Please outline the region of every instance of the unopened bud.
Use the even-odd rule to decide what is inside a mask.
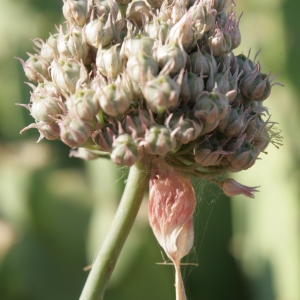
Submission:
[[[149,7],[146,3],[145,1],[134,1],[129,4],[126,15],[127,15],[128,20],[140,27],[141,26],[142,26],[146,16],[150,19],[152,18],[151,11]]]
[[[217,70],[217,64],[215,59],[212,54],[211,56],[209,53],[198,50],[199,51],[194,52],[189,55],[190,59],[190,65],[192,72],[196,74],[209,75],[210,73],[210,69],[212,66],[212,71],[214,74]]]
[[[120,45],[116,45],[103,49],[99,48],[97,53],[96,64],[98,69],[101,73],[103,75],[111,79],[116,77],[122,72],[124,65],[124,63],[122,55],[120,55]]]
[[[104,112],[110,116],[115,117],[124,113],[129,107],[133,99],[129,83],[123,79],[122,81],[118,81],[105,86],[97,92],[95,97],[98,99],[100,106]]]
[[[118,165],[125,166],[131,166],[142,157],[143,154],[142,149],[134,140],[131,136],[131,135],[125,133],[120,135],[114,140],[111,154],[111,158],[114,163]]]
[[[167,109],[172,109],[178,104],[180,92],[180,85],[168,75],[161,75],[150,81],[147,81],[145,85],[142,90],[145,100],[146,98],[148,108],[155,113],[161,113]]]
[[[200,118],[198,119],[203,119],[209,123],[214,123],[219,120],[222,120],[227,114],[229,107],[229,102],[226,96],[222,94],[216,89],[210,93],[208,92],[202,92],[197,99],[194,107],[195,117]]]
[[[155,76],[157,75],[159,70],[159,66],[156,60],[154,60],[151,56],[145,55],[137,55],[133,56],[132,56],[128,59],[126,67],[128,76],[130,77],[130,79],[138,83],[142,83],[147,81],[149,76]]]
[[[94,98],[95,91],[91,89],[86,89],[84,90],[79,90],[74,94],[71,95],[66,101],[66,105],[70,114],[75,115],[86,121],[90,121],[94,119],[99,110],[99,105],[98,101]]]
[[[86,142],[91,135],[92,129],[92,127],[85,121],[77,117],[73,117],[67,116],[62,121],[58,123],[59,126],[61,131],[60,136],[61,140],[70,147],[77,147],[81,146],[86,143]]]
[[[107,17],[109,18],[101,17],[97,18],[99,19],[95,19],[88,23],[84,29],[85,36],[88,44],[94,47],[94,48],[98,48],[99,46],[104,47],[110,44],[114,38],[115,34],[115,30],[114,25],[111,19],[111,16]]]
[[[169,152],[176,148],[176,140],[170,129],[169,129],[164,126],[159,125],[155,125],[155,126],[150,127],[150,129],[146,131],[146,133],[144,139],[140,144],[140,145],[144,146],[145,150],[150,154],[153,155],[157,155],[164,156]]]
[[[50,33],[50,37],[45,42],[41,39],[37,39],[33,40],[34,44],[41,49],[40,50],[39,56],[46,60],[50,63],[54,58],[58,57],[59,53],[58,55],[57,44],[58,34],[51,35]]]
[[[134,55],[140,55],[138,54],[145,55],[151,55],[154,44],[154,40],[150,37],[140,33],[132,37],[127,37],[125,38],[122,46],[122,50],[128,59],[129,58]]]
[[[76,150],[74,149],[70,151],[69,157],[74,157],[82,159],[87,161],[90,160],[94,160],[100,157],[99,156],[99,155],[85,148],[80,147]]]
[[[63,12],[64,16],[68,22],[75,25],[82,26],[88,21],[90,14],[91,8],[90,4],[89,6],[90,1],[84,0],[63,0],[64,3],[63,8]]]
[[[107,152],[111,152],[112,148],[113,141],[114,137],[118,134],[116,127],[114,124],[108,124],[106,125],[100,129],[97,130],[92,133],[92,138],[95,144],[99,146],[102,150]]]
[[[66,34],[63,33],[62,27],[61,26],[60,31],[60,32],[57,43],[57,48],[59,53],[62,58],[72,58],[77,60],[80,61],[82,60],[85,65],[91,63],[90,47],[85,40],[85,39],[82,35],[81,31],[78,30],[74,28],[70,28]]]
[[[216,28],[213,33],[208,39],[208,45],[211,49],[214,56],[222,56],[230,52],[232,47],[231,36],[227,33],[218,28]]]
[[[154,18],[153,20],[145,24],[145,31],[148,33],[149,37],[155,40],[159,40],[164,44],[169,34],[170,29],[170,25],[165,21],[160,18]]]
[[[48,69],[49,67],[49,62],[45,59],[38,55],[33,55],[29,53],[27,53],[29,56],[25,63],[22,59],[18,58],[17,58],[21,63],[23,67],[26,76],[30,81],[37,82],[43,82],[46,78],[46,80],[50,78]]]
[[[63,93],[72,94],[75,92],[77,87],[88,79],[88,74],[86,69],[83,64],[73,59],[67,59],[65,60],[61,59],[58,61],[54,60],[51,65],[51,76],[53,81],[60,89]]]
[[[197,75],[192,72],[185,72],[182,83],[181,87],[181,91],[180,98],[185,101],[195,102],[200,93],[204,91],[204,81],[202,76]]]

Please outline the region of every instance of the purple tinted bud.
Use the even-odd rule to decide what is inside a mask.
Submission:
[[[216,88],[211,92],[204,92],[200,94],[196,101],[194,108],[195,117],[202,119],[210,123],[215,123],[215,122],[223,119],[227,115],[229,108],[229,102],[227,97],[219,92]]]
[[[97,130],[92,133],[92,138],[95,144],[99,146],[102,150],[107,152],[111,152],[112,149],[113,139],[118,133],[115,125],[113,124],[110,124],[106,125],[100,129]]]
[[[125,166],[132,166],[136,161],[140,160],[143,154],[142,148],[140,147],[139,146],[129,134],[124,133],[120,135],[114,140],[111,154],[111,158],[114,163],[118,165]]]
[[[232,12],[231,13],[228,18],[228,20],[225,26],[226,29],[227,27],[227,30],[231,38],[231,44],[232,42],[231,50],[235,49],[236,48],[240,45],[241,41],[241,36],[239,28],[239,24],[242,14],[238,19],[237,21],[236,16],[236,14]]]
[[[227,0],[211,0],[211,3],[212,7],[218,11],[218,13],[222,12],[225,8],[227,3]]]
[[[195,147],[194,152],[194,158],[196,162],[204,167],[215,166],[217,166],[221,164],[221,160],[228,154],[223,150],[219,140],[216,136],[212,135],[209,139],[204,139],[202,143]]]
[[[85,121],[77,117],[72,117],[68,116],[63,118],[63,120],[58,123],[59,126],[61,131],[60,136],[61,140],[66,144],[71,147],[75,148],[84,145],[87,141],[91,135],[92,129],[92,127]]]
[[[231,37],[229,33],[225,32],[218,28],[216,28],[213,33],[208,39],[208,45],[211,49],[214,56],[222,56],[230,52],[232,47]]]
[[[269,75],[261,73],[260,71],[260,67],[259,62],[252,71],[245,76],[243,78],[240,83],[240,88],[243,95],[247,98],[251,100],[260,101],[262,101],[268,98],[271,92],[271,85],[269,79]]]
[[[150,126],[151,122],[151,118],[150,113],[146,110],[139,109],[133,111],[126,115],[125,123],[124,125],[126,132],[133,136],[134,138],[143,137],[146,131]]]
[[[147,152],[152,155],[157,155],[164,156],[169,152],[176,148],[176,140],[174,134],[172,134],[170,129],[169,129],[164,126],[159,125],[155,125],[155,126],[150,127],[150,129],[146,132],[144,140],[139,144],[144,147]]]

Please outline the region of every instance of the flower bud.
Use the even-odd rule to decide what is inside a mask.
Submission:
[[[147,130],[144,139],[139,145],[144,146],[144,147],[147,152],[152,155],[157,155],[164,156],[169,152],[176,148],[176,140],[174,134],[171,133],[170,129],[166,128],[165,126],[159,125],[154,125],[156,126],[151,126],[149,130]]]
[[[246,116],[249,112],[249,110],[247,110],[243,111],[242,109],[238,108],[231,107],[229,112],[224,119],[221,120],[219,124],[218,130],[226,135],[230,137],[236,137],[241,133],[244,128],[246,124]]]
[[[244,195],[251,198],[254,198],[254,192],[258,192],[257,187],[258,189],[258,186],[254,187],[251,187],[243,185],[239,183],[233,179],[229,178],[225,179],[227,180],[215,182],[222,188],[222,189],[225,195],[230,196],[240,195]]]
[[[245,140],[244,139],[242,143],[238,148],[235,144],[233,148],[231,144],[229,144],[228,149],[229,152],[233,152],[234,153],[228,155],[228,160],[231,164],[235,171],[244,170],[245,170],[249,168],[255,163],[256,159],[260,152],[260,151],[251,144]],[[230,142],[234,144],[234,141]]]
[[[192,72],[185,72],[182,83],[181,87],[181,91],[180,98],[185,101],[194,102],[195,102],[200,93],[204,92],[204,81],[202,76],[197,75]]]
[[[63,8],[63,12],[64,16],[68,22],[75,25],[82,26],[88,21],[90,14],[91,8],[90,1],[84,0],[63,0],[64,3]]]
[[[122,49],[123,52],[126,57],[129,58],[134,55],[151,55],[154,44],[154,40],[150,37],[147,36],[140,33],[139,33],[133,37],[126,37],[123,42]]]
[[[239,28],[239,24],[242,14],[237,21],[236,16],[236,14],[232,12],[229,16],[228,20],[225,26],[226,27],[228,27],[228,32],[231,38],[231,44],[232,42],[231,50],[235,49],[236,48],[240,45],[241,41],[241,36]]]
[[[211,49],[214,56],[222,56],[230,52],[232,48],[231,36],[227,32],[223,32],[220,28],[216,28],[213,33],[208,39],[208,45]]]
[[[51,67],[51,76],[53,81],[56,85],[61,91],[62,93],[67,94],[71,94],[75,93],[77,87],[78,87],[84,82],[88,80],[88,74],[86,69],[83,64],[73,59],[65,59],[67,60],[60,59],[59,61],[53,60]]]
[[[229,102],[226,96],[222,94],[216,89],[211,92],[204,92],[198,96],[194,107],[195,117],[200,119],[204,119],[207,123],[214,123],[219,120],[222,120],[226,116],[229,109]]]
[[[37,87],[32,86],[34,89],[32,93],[31,92],[31,97],[30,101],[33,102],[34,102],[36,98],[45,98],[50,97],[59,98],[60,100],[61,96],[60,93],[58,89],[53,82],[47,81],[46,82],[40,83],[37,86]]]
[[[175,136],[176,140],[183,144],[186,144],[196,139],[200,134],[202,130],[203,126],[201,122],[201,121],[188,117],[189,113],[186,113],[187,116],[183,113],[176,112],[174,115],[169,115],[172,117],[167,119],[166,124],[175,134]]]
[[[223,150],[219,140],[218,139],[215,135],[214,135],[207,139],[202,142],[202,143],[195,147],[194,152],[194,158],[195,162],[196,162],[202,166],[205,167],[217,166],[221,164],[221,160],[228,154]]]
[[[89,121],[93,120],[97,114],[99,110],[99,104],[95,97],[94,98],[95,92],[95,91],[91,89],[86,89],[82,90],[78,90],[74,95],[73,93],[66,101],[66,105],[70,114],[75,115],[82,119],[82,120]]]
[[[212,54],[211,56],[209,53],[198,50],[199,51],[194,52],[189,55],[190,59],[190,65],[192,72],[196,74],[209,75],[210,73],[210,64],[212,67],[212,71],[213,73],[217,72],[217,64],[215,59]]]
[[[43,97],[38,97],[40,96],[33,95],[33,101],[31,107],[31,114],[35,120],[40,121],[51,123],[54,123],[58,115],[63,113],[63,108],[62,110],[63,105],[62,100],[56,97],[47,96]]]
[[[25,63],[22,59],[18,58],[17,58],[21,63],[23,67],[26,76],[30,81],[37,82],[41,82],[50,78],[48,69],[49,67],[49,62],[40,56],[35,54],[35,55],[29,54],[31,53],[27,53],[29,56]]]
[[[116,117],[117,116],[125,113],[125,111],[129,108],[132,101],[133,100],[129,82],[124,79],[122,81],[118,81],[105,86],[99,90],[96,94],[96,98],[98,99],[100,106],[104,112],[110,116]]]
[[[194,35],[194,30],[192,24],[192,20],[189,14],[185,13],[179,22],[178,22],[171,28],[170,33],[168,38],[168,42],[174,42],[182,46],[187,53],[191,52],[190,51],[193,47],[195,42]]]
[[[55,35],[50,34],[50,36],[45,42],[41,39],[34,39],[33,41],[36,46],[40,48],[40,51],[39,56],[41,57],[50,63],[53,59],[58,57],[59,53],[58,55],[57,44],[58,34],[53,34]]]
[[[111,152],[112,148],[113,140],[115,135],[116,136],[118,133],[115,124],[112,124],[110,123],[97,130],[92,133],[92,139],[96,145],[98,145],[102,150],[107,152]]]
[[[214,25],[215,24],[217,11],[211,7],[211,5],[209,1],[207,2],[199,2],[196,4],[190,7],[189,11],[194,27],[196,30],[198,38],[201,38],[204,34],[204,33],[209,31]]]
[[[216,17],[216,24],[217,24],[219,28],[223,28],[225,25],[227,21],[227,15],[226,10],[222,10],[221,13],[219,13]]]
[[[241,72],[241,77],[243,77],[251,72],[255,67],[254,63],[249,59],[249,55],[247,58],[244,54],[240,54],[237,56],[232,55],[231,72],[236,72],[236,70],[240,70],[238,71]]]
[[[110,79],[116,77],[121,73],[123,69],[124,63],[122,55],[120,55],[120,46],[119,44],[106,48],[102,48],[104,49],[99,48],[97,52],[96,64],[98,69],[101,73],[103,75]]]
[[[126,115],[125,123],[124,125],[125,131],[131,135],[135,138],[143,137],[146,131],[150,126],[151,122],[151,118],[150,113],[146,110],[142,109],[138,109],[133,111]]]
[[[149,36],[152,39],[161,41],[162,44],[164,44],[169,34],[170,29],[170,25],[165,21],[160,18],[153,18],[153,20],[145,24],[145,31]]]
[[[85,148],[80,147],[76,150],[74,149],[70,151],[69,157],[74,157],[82,159],[87,161],[90,160],[94,160],[100,157],[99,156],[99,155]]]
[[[156,58],[159,64],[159,66],[162,70],[165,66],[167,71],[170,76],[173,76],[179,73],[181,69],[185,68],[187,59],[187,55],[185,51],[175,43],[172,42],[167,44],[159,46],[156,51]]]
[[[87,43],[95,48],[108,46],[113,40],[115,36],[115,29],[110,15],[107,19],[103,16],[93,20],[87,24],[85,28],[84,27],[84,32]]]
[[[171,79],[169,75],[161,75],[150,81],[147,81],[145,85],[142,90],[145,100],[146,98],[147,105],[150,110],[155,113],[161,113],[167,109],[172,109],[178,104],[180,92],[180,85],[175,80]]]
[[[260,70],[259,64],[257,64],[255,68],[249,73],[245,76],[243,78],[240,83],[240,87],[242,94],[246,97],[251,100],[260,101],[262,101],[268,98],[271,92],[271,85],[269,79],[269,75],[261,73]]]
[[[66,59],[71,58],[81,61],[82,60],[85,65],[91,63],[90,47],[86,42],[84,37],[82,35],[81,31],[77,31],[79,30],[75,28],[70,28],[66,34],[63,33],[62,27],[60,27],[60,31],[59,36],[57,42],[57,48],[59,53],[61,57]]]
[[[72,117],[68,116],[58,123],[59,126],[61,131],[60,135],[60,139],[66,144],[70,147],[74,147],[75,148],[84,145],[90,136],[91,136],[92,128],[87,122],[77,117]]]
[[[41,141],[44,137],[45,138],[49,140],[55,140],[59,138],[60,136],[60,129],[58,125],[54,123],[40,122],[35,122],[37,123],[33,123],[23,129],[22,129],[20,133],[22,133],[27,130],[33,128],[35,128],[39,130],[40,136],[37,142]]]
[[[148,17],[150,19],[152,18],[151,11],[149,7],[146,3],[145,1],[134,1],[129,4],[126,15],[129,21],[136,25],[140,27],[142,26],[145,19],[145,17]]]
[[[227,0],[211,0],[211,3],[212,7],[218,11],[218,13],[220,13],[224,10],[225,6],[226,8]]]
[[[126,133],[120,135],[114,140],[111,154],[111,158],[114,163],[118,165],[125,166],[131,166],[141,158],[143,154],[142,150],[130,135]]]
[[[158,74],[159,68],[157,61],[155,61],[151,56],[145,55],[140,55],[142,54],[138,55],[132,56],[128,59],[126,67],[127,73],[130,79],[138,83],[142,83],[147,81],[149,76],[155,76]]]

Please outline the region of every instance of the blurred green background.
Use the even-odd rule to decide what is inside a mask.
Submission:
[[[58,141],[51,142],[44,140],[37,144],[38,134],[36,130],[31,130],[20,136],[19,131],[33,121],[26,109],[16,106],[15,103],[28,103],[30,94],[21,65],[14,57],[27,58],[26,52],[33,52],[31,39],[39,37],[45,40],[50,32],[56,32],[55,25],[62,23],[61,0],[1,0],[0,21],[0,300],[65,300],[78,299],[88,273],[82,269],[92,263],[118,204],[128,170],[116,167],[104,159],[86,163],[74,158],[68,158],[69,148]],[[299,0],[235,0],[237,13],[245,12],[241,20],[242,44],[234,53],[247,53],[250,47],[253,55],[262,48],[259,58],[264,73],[281,71],[277,79],[286,87],[275,86],[266,104],[270,109],[273,121],[277,121],[284,137],[284,145],[279,150],[272,146],[251,169],[235,175],[236,179],[247,185],[261,187],[254,200],[243,197],[227,198],[215,187],[198,180],[194,180],[198,203],[195,221],[196,237],[195,247],[184,261],[200,265],[182,267],[188,300],[300,300],[300,235],[299,192],[300,172],[299,105],[300,35]],[[125,246],[106,295],[106,300],[151,300],[155,299],[170,300],[175,298],[174,288],[173,267],[154,264],[165,261],[149,227],[147,219],[147,204],[145,199],[133,230]]]

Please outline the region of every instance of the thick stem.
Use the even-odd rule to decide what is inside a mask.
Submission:
[[[79,300],[99,300],[103,299],[105,290],[111,275],[115,267],[119,255],[133,224],[141,204],[144,194],[149,182],[149,169],[139,162],[130,168],[130,170],[126,186],[122,198],[107,235],[93,265],[92,269],[89,275]]]

